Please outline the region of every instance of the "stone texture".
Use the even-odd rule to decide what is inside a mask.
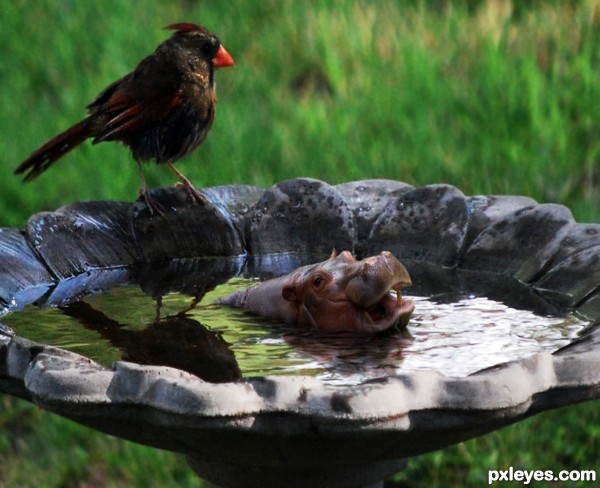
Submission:
[[[0,316],[9,311],[19,310],[25,305],[41,298],[55,283],[55,279],[33,251],[21,230],[0,228]]]
[[[54,212],[45,212],[36,214],[29,219],[26,232],[27,239],[52,273],[60,280],[76,276],[87,271],[119,266],[130,266],[139,261],[140,256],[136,249],[130,232],[128,214],[131,204],[122,202],[82,202],[63,207]]]
[[[561,299],[565,307],[573,308],[587,296],[600,287],[600,224],[576,224],[569,231],[568,235],[561,241],[559,249],[547,267],[547,271],[533,285],[539,294],[548,294],[558,301],[558,294],[562,295]]]
[[[469,226],[465,242],[465,246],[469,246],[478,235],[490,224],[509,214],[521,209],[538,205],[536,201],[528,197],[520,196],[499,195],[487,196],[480,195],[467,198],[467,206],[469,213]]]
[[[266,191],[255,207],[248,235],[250,253],[257,255],[288,252],[295,253],[323,253],[330,254],[334,248],[339,252],[346,250],[353,251],[356,238],[356,225],[354,215],[338,190],[322,181],[305,178],[282,181]]]
[[[574,224],[572,215],[568,208],[554,204],[545,204],[532,207],[525,207],[504,215],[485,228],[477,237],[466,251],[460,265],[465,268],[490,271],[502,274],[509,274],[526,283],[534,280],[558,251],[562,240],[570,233]]]
[[[136,269],[132,267],[115,267],[85,271],[75,276],[60,281],[53,286],[46,295],[37,301],[38,304],[49,306],[64,306],[75,301],[79,300],[88,295],[101,293],[119,285],[135,283],[137,274]]]
[[[429,185],[403,194],[396,201],[389,204],[374,224],[364,251],[367,256],[377,254],[385,250],[392,252],[397,258],[435,263],[444,266],[454,266],[459,261],[468,227],[468,212],[465,197],[458,189],[448,185]]]
[[[264,280],[283,275],[291,272],[301,266],[323,261],[331,256],[331,251],[326,251],[319,253],[283,253],[259,255],[249,255],[243,273],[246,276],[250,278],[257,278]]]
[[[600,287],[599,287],[579,304],[577,306],[575,310],[580,313],[589,318],[597,322],[600,321]]]
[[[131,221],[135,242],[139,248],[143,262],[165,262],[173,259],[215,256],[231,256],[245,254],[244,239],[228,211],[224,209],[220,202],[205,205],[191,200],[190,196],[182,189],[172,187],[152,190],[152,197],[164,210],[163,215],[151,214],[145,202],[139,202],[133,207]],[[205,195],[210,199],[212,195]]]
[[[213,204],[222,208],[230,214],[236,227],[239,229],[240,233],[245,234],[246,229],[249,225],[255,205],[265,193],[265,189],[249,185],[224,185],[203,189],[203,192]]]
[[[336,185],[334,188],[338,190],[345,200],[355,216],[357,227],[357,239],[355,245],[355,254],[360,258],[368,257],[362,251],[367,243],[373,225],[385,208],[389,205],[391,201],[414,189],[414,187],[408,184],[392,180],[381,179],[355,181]]]
[[[334,471],[343,476],[345,467],[362,482],[352,485],[352,479],[336,486],[357,486],[380,479],[399,467],[401,459],[446,446],[500,428],[546,409],[600,397],[600,356],[595,348],[565,348],[556,354],[542,353],[520,360],[495,366],[463,378],[450,378],[432,371],[413,372],[352,387],[326,386],[314,378],[300,376],[252,378],[221,384],[204,382],[193,375],[173,368],[118,362],[110,370],[75,354],[14,337],[4,339],[0,338],[0,389],[21,387],[23,395],[42,407],[103,431],[138,442],[185,453],[201,476],[221,485],[242,486],[231,480],[243,478],[246,471],[255,473],[244,486],[276,486],[303,468],[309,477],[321,472],[329,484]],[[313,486],[332,486],[318,483]]]

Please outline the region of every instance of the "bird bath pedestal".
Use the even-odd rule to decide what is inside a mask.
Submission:
[[[179,369],[120,361],[108,368],[67,350],[28,341],[0,325],[0,390],[101,431],[158,448],[184,453],[193,470],[210,482],[223,487],[270,486],[358,487],[376,485],[402,468],[409,457],[438,449],[503,427],[545,410],[600,397],[600,289],[600,225],[575,223],[568,209],[559,205],[541,205],[525,197],[466,196],[447,184],[417,188],[388,180],[371,180],[332,186],[317,180],[299,179],[280,182],[269,190],[243,186],[220,187],[203,190],[212,205],[202,206],[187,202],[185,193],[175,189],[156,190],[155,197],[167,211],[164,216],[150,215],[142,203],[96,202],[79,203],[32,216],[24,229],[0,229],[0,310],[17,313],[28,303],[61,304],[132,279],[143,280],[160,264],[168,271],[192,258],[212,257],[230,277],[250,265],[269,274],[280,270],[282,261],[293,267],[295,255],[309,253],[325,258],[333,249],[354,251],[362,257],[389,250],[402,260],[418,285],[423,268],[442,282],[467,277],[474,283],[480,276],[509,278],[529,291],[514,299],[547,306],[558,312],[574,311],[592,322],[577,340],[555,352],[547,351],[482,370],[465,377],[448,377],[435,370],[398,374],[352,386],[332,386],[307,376],[250,377],[222,383],[211,383]]]

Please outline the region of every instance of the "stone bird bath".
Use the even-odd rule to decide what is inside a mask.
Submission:
[[[125,282],[139,283],[147,294],[158,297],[167,290],[187,290],[201,298],[206,289],[250,268],[255,275],[281,274],[298,265],[297,256],[327,257],[333,249],[350,250],[362,257],[389,250],[404,262],[419,290],[449,286],[501,298],[517,306],[560,313],[575,312],[591,322],[578,338],[557,351],[544,351],[462,377],[449,377],[436,370],[401,373],[351,386],[333,386],[308,376],[242,377],[231,356],[220,352],[219,340],[202,338],[214,354],[204,364],[227,364],[218,381],[205,371],[194,374],[178,368],[119,361],[107,368],[73,352],[27,340],[0,323],[0,390],[101,431],[147,445],[183,453],[194,470],[204,479],[222,487],[269,486],[361,487],[375,485],[402,468],[408,457],[438,449],[503,427],[543,411],[600,397],[600,224],[577,224],[566,207],[510,196],[467,196],[450,185],[432,185],[419,188],[388,180],[368,180],[333,186],[310,178],[281,182],[268,190],[245,186],[216,187],[203,190],[212,205],[202,206],[187,202],[185,193],[173,188],[153,191],[167,212],[164,216],[151,216],[142,203],[102,202],[78,203],[31,217],[24,229],[0,229],[0,311],[17,314],[27,303],[61,305]]]

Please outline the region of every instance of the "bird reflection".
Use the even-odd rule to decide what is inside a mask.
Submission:
[[[99,335],[121,351],[121,356],[123,360],[145,365],[169,366],[189,372],[206,381],[217,383],[234,381],[240,379],[242,375],[234,354],[229,345],[218,332],[210,331],[198,321],[181,312],[170,316],[160,317],[160,307],[157,303],[157,319],[142,330],[132,330],[81,300],[65,307],[60,307],[63,313],[75,319],[87,329],[96,331]]]

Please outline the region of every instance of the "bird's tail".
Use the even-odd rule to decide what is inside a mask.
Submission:
[[[18,166],[14,172],[16,174],[26,173],[24,177],[24,181],[31,181],[45,171],[56,161],[64,155],[79,145],[87,138],[91,135],[89,126],[88,119],[84,119],[60,134],[56,136],[34,152],[22,163]]]

